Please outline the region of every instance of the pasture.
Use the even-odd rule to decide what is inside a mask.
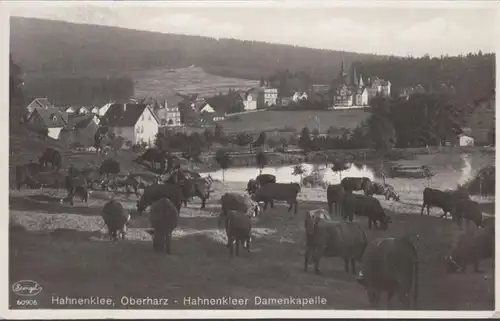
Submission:
[[[355,277],[344,273],[342,260],[338,258],[324,258],[321,263],[322,275],[303,272],[305,241],[303,224],[305,211],[320,207],[326,208],[326,191],[322,189],[303,188],[299,196],[299,212],[296,216],[286,212],[286,206],[277,202],[275,209],[269,209],[254,221],[252,252],[240,251],[240,257],[229,258],[224,230],[217,227],[218,201],[224,192],[235,191],[243,193],[247,184],[238,182],[224,183],[215,181],[213,193],[205,209],[200,211],[200,201],[196,199],[181,209],[180,225],[174,232],[171,257],[153,252],[151,238],[144,230],[150,226],[146,216],[133,216],[127,239],[114,244],[109,241],[100,214],[103,205],[110,198],[119,199],[134,215],[136,196],[92,191],[88,206],[84,206],[77,199],[74,207],[59,204],[59,199],[66,194],[62,191],[46,190],[42,191],[30,190],[10,191],[10,218],[9,275],[10,283],[27,279],[37,281],[44,289],[38,296],[38,308],[82,308],[82,306],[58,306],[51,303],[52,296],[86,297],[95,296],[114,299],[115,308],[127,308],[121,304],[122,296],[140,298],[169,298],[169,305],[160,307],[170,309],[195,308],[221,309],[234,308],[258,308],[369,309],[368,300],[363,288],[355,281]],[[484,273],[474,274],[470,267],[464,274],[446,275],[444,259],[462,233],[453,221],[440,218],[441,210],[433,209],[430,216],[420,216],[422,190],[426,184],[426,180],[413,180],[410,189],[406,180],[387,179],[401,193],[401,202],[388,201],[377,195],[393,222],[387,231],[368,230],[366,218],[355,218],[367,232],[370,240],[377,237],[408,235],[414,240],[420,257],[419,282],[419,309],[432,310],[492,310],[494,306],[494,271],[491,260],[483,261],[480,266]],[[291,306],[255,305],[254,297],[281,298],[290,296],[312,298],[318,296],[326,299],[326,304]],[[196,306],[185,305],[184,299],[189,297],[218,298],[224,296],[249,299],[246,305],[230,306],[226,305]],[[494,214],[494,204],[492,200],[483,199],[485,213]],[[15,308],[16,297],[10,292],[10,307]],[[87,306],[87,308],[110,308],[105,306]],[[149,305],[128,308],[155,308]],[[447,180],[460,180],[448,175]],[[393,300],[395,309],[400,302]]]
[[[326,133],[329,127],[353,129],[358,126],[360,122],[368,118],[370,113],[363,110],[305,110],[283,111],[267,110],[257,112],[249,113],[231,117],[219,122],[223,127],[226,132],[235,132],[248,131],[256,133],[263,131],[267,131],[285,128],[293,128],[299,132],[303,127],[307,126],[311,130],[318,127],[321,133]]]
[[[200,97],[212,96],[221,92],[225,93],[230,89],[248,89],[259,85],[258,81],[218,76],[206,73],[201,67],[188,67],[175,69],[161,68],[157,68],[150,70],[141,70],[130,73],[135,82],[135,93],[137,96],[154,97],[161,97],[167,94],[173,95],[177,92],[184,94],[191,93],[191,94],[198,93]]]

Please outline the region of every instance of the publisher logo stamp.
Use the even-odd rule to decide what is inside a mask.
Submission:
[[[12,291],[17,295],[26,297],[30,297],[38,295],[42,290],[42,287],[36,281],[30,280],[22,280],[15,282],[12,286]]]

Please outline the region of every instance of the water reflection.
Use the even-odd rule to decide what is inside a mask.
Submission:
[[[373,169],[372,169],[366,165],[357,164],[357,166],[351,164],[348,169],[338,173],[333,172],[330,168],[328,168],[323,165],[304,163],[306,164],[302,164],[305,170],[304,177],[311,174],[313,170],[319,173],[325,182],[332,184],[336,184],[340,183],[341,177],[367,177],[373,180],[375,176]],[[254,178],[259,174],[259,168],[250,167],[248,168],[231,168],[225,171],[225,181],[232,182],[247,182],[249,179]],[[278,182],[299,182],[301,177],[292,175],[294,166],[288,165],[290,166],[272,167],[266,168],[261,172],[264,174],[272,174],[276,176]],[[215,179],[222,180],[222,170],[217,170],[219,171],[209,173]]]

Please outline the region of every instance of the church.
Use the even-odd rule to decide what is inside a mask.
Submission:
[[[345,71],[344,61],[342,60],[341,68],[338,76],[332,85],[333,103],[333,107],[348,108],[363,108],[369,106],[369,103],[372,98],[378,96],[384,96],[389,97],[391,93],[390,91],[391,85],[390,81],[386,81],[375,77],[371,80],[370,76],[365,84],[362,74],[358,74],[355,67],[352,66],[348,72]]]

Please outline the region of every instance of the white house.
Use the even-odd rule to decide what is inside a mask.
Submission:
[[[111,105],[115,104],[114,102],[110,102],[101,107],[95,107],[92,109],[92,113],[96,114],[100,117],[104,116],[110,107]]]
[[[28,112],[28,117],[36,108],[47,109],[54,107],[52,103],[46,98],[36,98],[26,107]]]
[[[200,108],[199,113],[211,113],[209,114],[215,113],[215,110],[212,106],[211,107],[209,103],[205,102],[201,106],[201,110]]]
[[[474,146],[474,138],[471,137],[466,135],[460,134],[458,137],[459,146]]]
[[[264,88],[264,103],[268,106],[275,105],[277,104],[278,94],[278,89],[276,88]]]
[[[244,109],[247,110],[256,110],[258,107],[258,103],[259,89],[255,88],[248,90],[245,95],[246,95],[244,102]]]
[[[129,140],[134,144],[144,142],[151,146],[154,143],[155,137],[159,130],[159,123],[158,119],[152,110],[144,104],[112,104],[104,115],[101,120],[101,124],[108,127],[109,131],[114,133],[116,136],[120,136],[127,140]]]
[[[292,98],[292,99],[294,102],[298,102],[300,100],[307,100],[308,98],[308,96],[306,92],[295,92]]]
[[[354,104],[358,106],[367,106],[368,104],[368,99],[369,97],[367,87],[363,88],[358,89],[358,90],[355,96],[355,100]]]

